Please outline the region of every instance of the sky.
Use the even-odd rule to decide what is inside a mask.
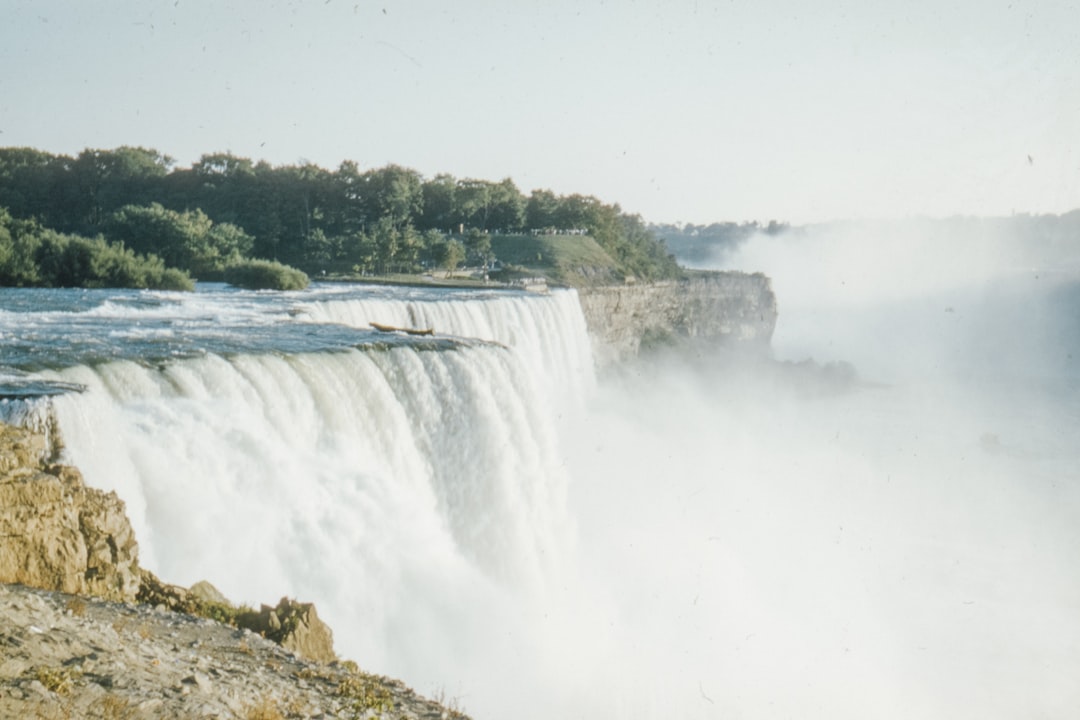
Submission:
[[[367,169],[397,163],[431,177],[439,173],[497,181],[510,176],[525,193],[541,188],[596,196],[653,222],[782,221],[801,223],[838,219],[1066,212],[1080,205],[1080,1],[914,0],[909,2],[689,0],[236,0],[0,0],[0,146],[30,146],[56,153],[134,145],[158,149],[186,167],[206,153],[225,151],[278,165],[310,161],[333,170],[346,158]]]

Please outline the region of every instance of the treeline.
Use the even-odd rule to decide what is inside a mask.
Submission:
[[[559,196],[542,189],[525,196],[509,178],[498,182],[439,175],[429,179],[414,170],[394,165],[362,171],[354,161],[344,161],[333,171],[309,163],[275,166],[226,153],[207,154],[190,167],[176,167],[173,159],[150,148],[122,147],[111,150],[85,150],[75,157],[56,155],[30,148],[0,148],[0,207],[59,232],[106,238],[138,253],[153,254],[201,279],[218,277],[232,261],[255,258],[277,261],[312,272],[412,272],[422,267],[452,267],[464,261],[482,262],[491,259],[489,235],[547,232],[576,232],[589,235],[612,256],[624,275],[646,279],[676,276],[680,272],[674,260],[640,218],[588,195]]]

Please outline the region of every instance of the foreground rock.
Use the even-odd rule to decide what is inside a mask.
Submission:
[[[0,423],[0,582],[12,582],[117,600],[134,600],[139,588],[136,539],[126,516],[124,504],[116,495],[87,487],[77,468],[49,463],[47,442],[42,434]]]
[[[165,583],[148,571],[142,570],[137,601],[157,608],[211,619],[256,633],[307,659],[327,663],[338,659],[333,649],[332,630],[319,619],[313,604],[282,598],[276,607],[262,605],[259,611],[243,606],[234,605],[212,585],[205,581],[198,582],[189,589]]]
[[[361,672],[351,662],[324,664],[306,660],[251,631],[229,627],[214,621],[137,604],[116,603],[13,585],[0,585],[0,718],[239,718],[243,720],[280,720],[286,718],[383,718],[434,719],[466,718],[459,712],[418,696],[401,682]]]

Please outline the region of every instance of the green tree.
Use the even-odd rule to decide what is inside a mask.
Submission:
[[[0,148],[0,207],[6,207],[14,217],[35,219],[47,226],[56,227],[73,227],[79,222],[78,197],[72,175],[72,158],[24,147]]]
[[[419,216],[423,206],[423,195],[420,176],[416,171],[396,165],[390,165],[364,174],[362,194],[368,217],[386,221],[396,228],[400,228],[407,224],[412,224],[413,219]]]
[[[489,227],[505,233],[517,232],[524,228],[526,217],[526,200],[513,181],[509,177],[492,186],[492,205],[489,215]]]
[[[556,219],[560,203],[559,199],[551,190],[534,190],[530,195],[525,208],[525,223],[528,229],[537,230],[556,227]]]
[[[72,162],[72,172],[79,191],[82,229],[94,229],[104,221],[109,214],[126,204],[143,204],[149,202],[159,194],[163,180],[173,163],[173,159],[152,149],[123,146],[113,150],[86,149]]]
[[[459,223],[463,222],[457,208],[456,201],[457,180],[453,176],[446,174],[440,174],[422,184],[421,190],[422,196],[422,209],[417,226],[422,229],[437,229],[443,231],[454,231]]]
[[[148,206],[125,206],[110,217],[104,228],[106,236],[115,241],[122,242],[137,253],[160,255],[167,265],[191,271],[198,277],[221,273],[227,265],[244,257],[253,248],[253,239],[241,229],[230,224],[214,225],[208,216],[200,210],[177,212],[155,203]]]
[[[459,241],[455,239],[449,239],[442,244],[442,248],[438,262],[439,266],[445,270],[447,278],[461,265],[465,258],[466,253],[464,245]]]
[[[464,246],[467,251],[467,255],[468,259],[475,260],[478,264],[485,265],[490,261],[492,253],[491,239],[489,234],[476,228],[471,228],[466,233],[464,239]]]

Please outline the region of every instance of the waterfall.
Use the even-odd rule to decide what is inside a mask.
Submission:
[[[302,304],[299,309],[303,315],[317,322],[331,322],[363,328],[374,322],[400,327],[431,328],[439,333],[492,341],[514,348],[531,377],[547,386],[544,392],[557,391],[572,400],[589,392],[593,381],[593,360],[584,319],[575,290],[557,290],[548,295],[517,294],[477,295],[464,299],[458,296],[434,301],[392,299],[374,292],[360,299],[352,292],[347,298],[323,297]]]
[[[314,300],[291,314],[299,321],[437,326],[438,332],[494,341],[436,350],[427,343],[378,343],[345,350],[293,353],[213,353],[165,362],[118,360],[42,373],[49,380],[84,385],[86,390],[52,399],[68,462],[79,467],[91,485],[119,492],[140,540],[141,563],[169,581],[186,585],[208,578],[236,602],[270,602],[284,594],[315,601],[336,632],[338,652],[379,670],[417,679],[418,658],[429,657],[420,677],[457,677],[450,669],[461,650],[421,635],[410,643],[409,633],[457,631],[492,617],[482,606],[506,607],[552,583],[570,557],[575,534],[567,510],[567,477],[560,449],[558,424],[593,386],[591,355],[575,293],[488,297],[453,302]]]

